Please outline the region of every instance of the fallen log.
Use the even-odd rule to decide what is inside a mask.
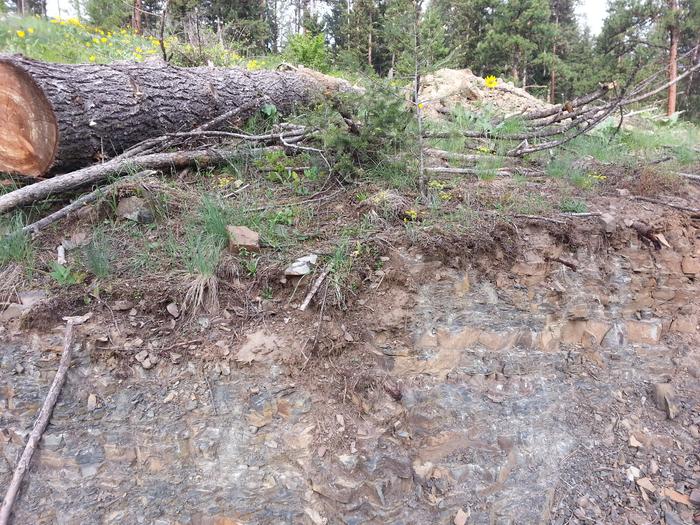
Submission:
[[[140,63],[120,62],[106,65],[92,64],[52,64],[31,60],[18,55],[0,55],[0,153],[0,171],[41,178],[51,171],[73,169],[107,159],[149,138],[192,129],[222,114],[255,100],[268,101],[276,106],[281,114],[288,113],[297,105],[309,103],[318,96],[353,89],[347,82],[306,70],[280,71],[213,68],[208,67],[186,68],[175,67],[157,60]]]
[[[111,176],[127,175],[138,171],[145,170],[172,168],[179,168],[195,164],[202,167],[224,163],[234,158],[239,158],[266,152],[280,150],[278,146],[260,148],[238,147],[240,148],[223,147],[174,152],[148,154],[136,156],[118,157],[101,164],[90,166],[70,173],[47,179],[29,185],[0,196],[0,214],[10,211],[20,206],[27,205],[50,196],[63,193],[85,186],[103,181]]]

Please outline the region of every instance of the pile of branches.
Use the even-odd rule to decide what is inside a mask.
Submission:
[[[693,64],[675,79],[656,86],[655,82],[665,74],[666,70],[660,70],[642,81],[635,84],[629,81],[627,86],[620,86],[613,82],[601,84],[595,91],[566,102],[543,109],[505,116],[492,123],[492,129],[497,129],[511,119],[518,119],[524,123],[524,130],[516,133],[500,133],[474,130],[446,131],[426,131],[422,133],[422,139],[449,138],[460,136],[468,139],[497,141],[505,147],[490,152],[515,162],[529,154],[560,147],[581,135],[590,131],[610,116],[620,114],[620,119],[617,129],[621,128],[625,114],[625,108],[655,96],[697,71],[700,67],[699,63]],[[446,151],[424,147],[423,152],[427,155],[448,161],[453,160],[463,163],[475,163],[488,157],[484,155],[474,155]],[[429,171],[472,173],[474,169],[468,168],[438,167],[425,169]],[[502,168],[503,173],[511,173],[513,168]],[[694,50],[690,50],[683,58],[691,55]],[[519,172],[528,171],[524,168],[518,168]]]

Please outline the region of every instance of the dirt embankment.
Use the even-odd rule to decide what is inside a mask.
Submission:
[[[80,331],[83,343],[16,509],[16,523],[141,523],[209,525],[293,523],[604,523],[608,524],[693,523],[699,481],[700,363],[697,296],[700,291],[700,229],[687,215],[668,208],[615,197],[597,198],[594,208],[603,215],[577,219],[568,226],[536,219],[519,221],[513,233],[517,247],[496,244],[487,250],[465,249],[455,242],[447,249],[428,252],[404,237],[383,235],[376,266],[366,269],[364,286],[348,301],[349,311],[316,308],[302,314],[283,302],[258,302],[253,312],[225,308],[218,316],[202,316],[186,331],[164,308],[155,314],[137,301],[71,306],[73,314],[94,313]],[[44,311],[41,323],[22,330],[17,319],[2,326],[0,476],[4,486],[55,368],[62,330],[55,314]],[[640,234],[634,223],[650,225],[653,238]]]

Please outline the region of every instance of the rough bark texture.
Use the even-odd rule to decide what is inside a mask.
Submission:
[[[678,0],[669,0],[671,15],[674,19],[672,24],[669,28],[670,40],[668,73],[669,71],[669,81],[672,82],[677,79],[677,65],[678,43],[679,32],[678,23],[676,19],[678,10]],[[677,90],[677,83],[674,83],[669,86],[667,109],[667,115],[670,116],[674,114],[676,110]]]
[[[289,112],[295,105],[307,103],[322,90],[343,89],[341,80],[334,85],[319,83],[318,79],[301,72],[207,68],[181,68],[170,66],[161,61],[141,63],[116,63],[108,65],[82,64],[75,65],[42,63],[17,56],[0,56],[0,100],[15,100],[13,105],[0,105],[0,121],[11,123],[0,135],[0,170],[34,176],[45,174],[50,170],[64,170],[83,166],[111,156],[145,139],[173,132],[189,130],[255,98],[266,97],[283,113]],[[58,136],[52,135],[50,128],[58,124]]]

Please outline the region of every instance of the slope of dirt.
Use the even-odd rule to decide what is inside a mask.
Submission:
[[[516,87],[511,83],[498,78],[498,84],[492,88],[487,88],[484,79],[475,75],[468,69],[441,69],[432,74],[423,76],[421,80],[421,90],[419,99],[424,101],[425,112],[428,117],[435,119],[459,106],[465,109],[482,109],[487,106],[503,114],[513,114],[547,108],[549,105],[521,88]]]
[[[301,313],[282,302],[263,305],[241,325],[242,312],[224,310],[219,316],[201,316],[194,332],[165,337],[180,330],[167,314],[156,315],[137,303],[110,309],[73,303],[71,314],[94,313],[80,329],[82,344],[17,505],[15,523],[135,523],[208,525],[263,524],[459,523],[484,524],[690,524],[696,511],[688,497],[700,483],[698,447],[700,416],[700,339],[697,332],[700,267],[700,229],[683,213],[654,205],[605,196],[594,204],[603,217],[582,218],[567,230],[541,221],[522,221],[517,228],[519,252],[503,245],[479,252],[452,246],[445,251],[421,249],[399,236],[384,235],[382,265],[368,272],[364,286],[345,313],[328,308]],[[63,330],[59,319],[49,314],[27,331],[15,320],[0,328],[0,426],[0,479],[5,486],[55,369]],[[648,240],[631,227],[632,220],[645,222],[663,235],[663,243]]]

